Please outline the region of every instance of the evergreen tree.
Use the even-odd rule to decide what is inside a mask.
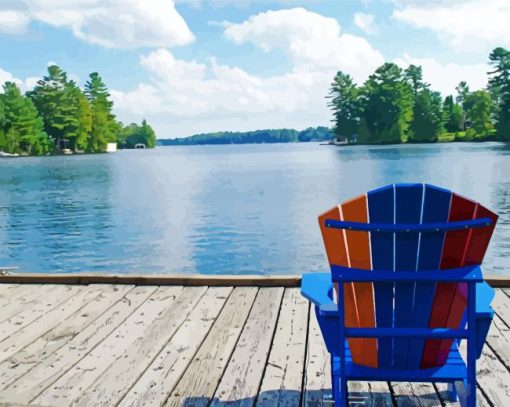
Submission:
[[[419,66],[411,65],[404,71],[404,76],[412,91],[413,95],[413,102],[412,119],[409,126],[408,135],[408,140],[415,142],[437,142],[439,133],[443,130],[443,125],[441,106],[442,102],[440,94],[430,90],[430,85],[423,82],[422,68]]]
[[[496,115],[496,133],[499,139],[507,141],[510,141],[510,51],[500,47],[497,47],[489,56],[490,64],[495,69],[490,73],[489,86],[499,106],[498,107]]]
[[[69,113],[68,95],[66,94],[67,78],[67,74],[59,67],[55,65],[48,66],[48,74],[38,81],[33,91],[28,92],[28,96],[32,99],[38,111],[43,118],[45,131],[55,143],[56,147],[60,149],[61,141],[65,140],[65,129],[69,121],[74,119]]]
[[[20,152],[39,155],[49,152],[51,148],[51,144],[44,130],[43,121],[39,115],[32,101],[21,94],[19,88],[13,82],[6,82],[3,87],[4,92],[0,97],[4,112],[4,147],[6,151],[11,153]]]
[[[371,143],[399,143],[405,140],[410,123],[412,119],[413,99],[412,89],[405,79],[401,68],[392,63],[385,63],[375,71],[364,84],[362,92],[362,115],[360,125],[360,141]]]
[[[471,93],[466,97],[466,101],[471,105],[469,116],[471,123],[471,128],[466,133],[467,139],[481,139],[489,137],[494,127],[492,121],[493,103],[490,93],[484,90],[480,90]]]
[[[409,128],[409,141],[418,142],[436,142],[440,133],[443,129],[443,122],[441,106],[442,102],[440,93],[431,91],[427,88],[425,88],[418,93],[414,99],[413,114],[413,118]]]
[[[353,142],[358,130],[360,119],[360,106],[358,98],[359,94],[359,90],[352,80],[351,76],[343,73],[340,70],[336,75],[330,88],[330,92],[327,97],[331,99],[328,105],[332,108],[334,115],[334,126],[333,131],[337,139],[346,139],[350,142]]]
[[[450,95],[445,98],[443,105],[444,126],[447,132],[455,133],[464,129],[464,112],[462,108],[458,103],[454,103],[453,97],[454,96]]]
[[[85,94],[91,106],[91,135],[88,146],[88,151],[105,151],[107,143],[115,141],[120,130],[119,125],[116,121],[115,117],[112,113],[112,109],[113,103],[109,100],[110,95],[106,86],[102,79],[97,72],[90,74],[90,78],[85,85]]]

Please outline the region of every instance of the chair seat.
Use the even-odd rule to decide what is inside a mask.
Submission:
[[[350,380],[367,381],[416,381],[414,382],[429,381],[446,382],[466,379],[467,375],[466,365],[458,349],[456,342],[452,345],[450,353],[444,366],[425,369],[415,369],[411,370],[401,369],[392,369],[372,368],[360,365],[353,362],[347,341],[345,342],[346,358],[346,378]],[[340,375],[340,360],[338,356],[333,356],[333,373]]]

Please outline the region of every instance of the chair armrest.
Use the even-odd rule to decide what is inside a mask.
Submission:
[[[495,291],[488,283],[484,281],[484,282],[476,284],[476,312],[477,316],[487,315],[492,317],[493,311],[490,305],[495,295]]]
[[[302,275],[301,294],[315,305],[319,310],[320,314],[327,316],[336,316],[338,313],[337,304],[333,301],[332,296],[333,283],[331,282],[331,273],[308,273]]]
[[[481,356],[488,332],[493,318],[494,312],[490,305],[495,295],[495,290],[485,282],[476,284],[476,323],[477,345],[477,359]]]

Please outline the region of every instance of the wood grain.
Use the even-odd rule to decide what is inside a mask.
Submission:
[[[203,343],[182,377],[168,398],[166,406],[207,406],[212,398],[238,340],[258,291],[257,287],[239,287],[234,289],[227,302]]]

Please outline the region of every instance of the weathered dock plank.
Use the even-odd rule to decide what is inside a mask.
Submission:
[[[128,349],[131,344],[139,338],[143,338],[143,334],[148,328],[165,310],[169,309],[184,289],[180,286],[174,287],[161,287],[133,314],[110,334],[107,339],[102,342],[62,376],[32,402],[55,406],[67,405],[79,398],[114,361]]]
[[[156,291],[157,287],[148,287],[142,286],[129,291],[123,298],[65,345],[40,362],[35,364],[28,372],[0,391],[0,400],[6,401],[8,400],[23,403],[28,403],[32,401],[82,359],[104,339],[109,335],[130,316]]]
[[[131,406],[159,406],[164,403],[189,364],[226,302],[232,290],[232,287],[210,287],[195,308],[183,324],[136,383],[127,394],[118,406],[124,407]]]
[[[39,286],[38,289],[27,293],[17,298],[14,298],[2,307],[2,312],[0,316],[0,340],[3,340],[17,330],[28,324],[50,310],[57,305],[69,298],[81,289],[74,287],[67,287],[61,286],[57,289],[53,286]]]
[[[21,350],[17,352],[0,363],[0,390],[6,387],[12,382],[33,368],[35,364],[40,363],[50,356],[57,350],[70,341],[89,325],[95,321],[102,313],[107,311],[110,307],[118,301],[129,291],[135,287],[133,286],[123,285],[119,286],[111,285],[105,285],[97,297],[67,317],[53,329],[48,331],[33,342]]]
[[[212,400],[211,406],[217,406],[225,404],[240,406],[252,406],[255,402],[263,375],[278,317],[284,289],[280,288],[260,288],[259,292],[242,333]]]
[[[305,407],[320,406],[331,406],[331,377],[330,356],[327,350],[313,309],[311,309],[309,315],[309,324],[307,346],[307,353],[304,376],[304,383],[303,404]]]
[[[256,287],[239,287],[234,290],[203,343],[192,361],[167,400],[166,406],[179,406],[183,405],[206,406],[212,398],[237,342],[253,304],[258,291]]]
[[[109,406],[116,405],[131,388],[145,371],[192,311],[207,290],[207,287],[186,287],[172,305],[161,312],[158,316],[126,350],[103,372],[87,390],[73,401],[74,405],[85,406]]]
[[[100,294],[103,288],[99,286],[89,286],[72,293],[65,292],[60,299],[45,304],[52,304],[46,306],[47,310],[35,318],[29,312],[30,317],[22,318],[18,319],[19,329],[13,326],[10,336],[0,342],[0,362],[31,343],[44,333],[50,330],[59,323],[87,303]],[[55,289],[55,291],[60,292],[60,290]],[[13,319],[12,323],[17,323]]]
[[[301,396],[306,346],[309,304],[307,300],[302,297],[299,289],[287,288],[285,292],[280,311],[276,331],[257,400],[257,407],[283,406],[296,406],[300,404]]]

